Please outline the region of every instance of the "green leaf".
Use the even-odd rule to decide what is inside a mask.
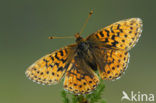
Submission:
[[[61,94],[63,98],[63,103],[70,103],[66,93],[64,90],[61,92]]]

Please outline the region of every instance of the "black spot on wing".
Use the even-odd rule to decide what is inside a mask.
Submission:
[[[99,38],[99,36],[97,34],[95,35],[98,40]]]
[[[112,28],[110,28],[112,33],[114,33],[113,28],[113,26],[110,27]]]
[[[64,69],[62,66],[58,68],[57,71],[63,71]]]
[[[67,60],[68,59],[61,59],[61,60],[64,64]]]
[[[112,46],[115,47],[116,47],[116,44],[120,43],[116,41],[114,41],[113,43],[112,41]]]
[[[104,37],[104,35],[102,31],[100,31],[101,38],[102,37]]]
[[[59,60],[61,59],[59,58],[57,53],[56,52],[55,57],[58,61]]]
[[[109,38],[109,32],[106,28],[105,31],[106,33],[107,31],[107,35]]]
[[[49,57],[53,60],[51,61],[54,61],[54,56],[53,58],[51,54]]]
[[[119,29],[121,33],[123,33],[123,29]]]
[[[115,35],[112,35],[112,38],[110,39],[115,40]]]
[[[58,68],[59,64],[59,63],[55,63],[55,64]]]
[[[117,29],[120,29],[120,26],[122,25],[118,24],[117,27]]]
[[[61,55],[62,57],[64,55],[62,50],[59,51]]]
[[[107,43],[108,42],[108,38],[106,38],[105,41],[102,42]]]
[[[53,65],[49,64],[50,67],[53,68]]]
[[[48,64],[47,64],[49,61],[45,59],[42,60],[46,63],[45,66],[48,67]]]

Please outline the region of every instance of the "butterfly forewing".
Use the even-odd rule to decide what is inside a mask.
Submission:
[[[129,50],[135,45],[139,38],[141,34],[142,30],[142,20],[138,18],[132,18],[130,19],[122,20],[118,22],[112,24],[98,31],[87,37],[87,40],[91,42],[98,43],[96,44],[104,47],[118,49]]]
[[[59,50],[57,50],[43,57],[38,60],[33,64],[26,70],[26,74],[29,78],[35,82],[43,84],[54,84],[58,82],[63,76],[69,66],[71,60],[74,54],[75,50],[75,45],[70,45],[72,46],[68,46]]]

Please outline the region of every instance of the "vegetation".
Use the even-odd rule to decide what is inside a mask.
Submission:
[[[102,97],[102,91],[103,93],[105,86],[103,82],[102,84],[102,80],[101,82],[97,88],[95,88],[97,89],[93,91],[93,93],[85,95],[75,95],[67,92],[63,90],[61,94],[62,94],[63,102],[64,103],[107,103],[105,101]]]

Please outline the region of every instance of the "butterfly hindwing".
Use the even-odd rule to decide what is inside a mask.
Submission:
[[[63,76],[67,69],[69,65],[71,59],[74,53],[74,46],[68,46],[66,47],[55,51],[50,54],[47,55],[43,57],[38,60],[33,64],[26,70],[26,74],[29,78],[35,82],[43,84],[48,84],[48,85],[57,83]]]
[[[139,38],[141,34],[142,30],[142,20],[138,18],[132,18],[130,19],[122,20],[118,22],[112,24],[100,30],[95,33],[94,33],[87,37],[87,40],[93,42],[98,44],[96,45],[101,45],[101,46],[110,48],[117,49],[129,50],[135,45]]]
[[[129,56],[130,56],[128,52],[123,50],[106,49],[101,48],[103,49],[99,49],[95,51],[97,53],[94,53],[96,57],[96,59],[98,66],[99,73],[101,78],[107,80],[111,80],[119,78],[121,75],[126,69],[128,65],[129,60]]]
[[[65,76],[64,85],[64,89],[74,93],[75,94],[85,94],[89,93],[96,88],[99,82],[99,79],[95,72],[93,72],[89,66],[82,60],[78,59],[73,59],[70,65],[70,67],[67,71]]]

